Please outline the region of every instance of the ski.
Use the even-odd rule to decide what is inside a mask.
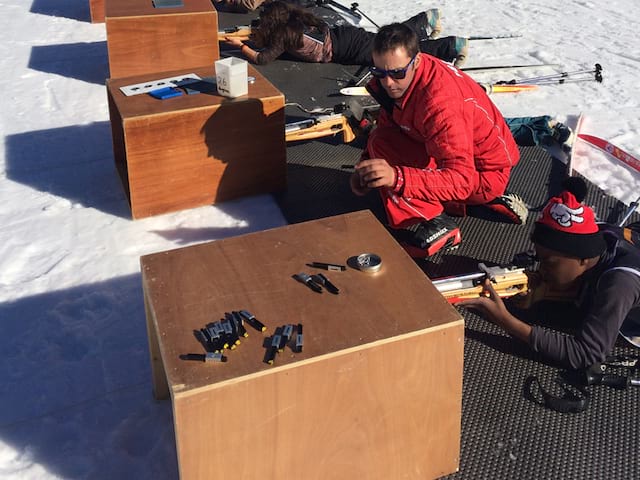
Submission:
[[[573,145],[569,154],[566,161],[567,165],[567,176],[569,177],[573,176],[574,157],[576,149]],[[584,113],[580,112],[573,134],[575,135],[573,143],[575,144],[575,140],[579,134],[583,124],[584,120]]]
[[[509,65],[468,67],[459,69],[469,74],[478,73],[482,73],[494,71],[517,70],[540,68],[561,68],[561,64],[527,64],[523,65]],[[368,71],[360,76],[356,73],[356,78],[349,82],[349,86],[361,86],[367,83],[371,79],[371,75]]]
[[[496,70],[518,70],[522,69],[547,68],[559,68],[562,66],[558,64],[548,64],[535,64],[513,65],[482,66],[461,68],[462,71],[466,72],[481,73],[488,72]]]
[[[480,84],[488,94],[497,93],[515,93],[523,91],[529,91],[537,89],[538,85],[520,84]],[[370,94],[364,86],[357,86],[353,87],[347,87],[340,89],[340,94],[347,96],[366,96]]]
[[[537,85],[525,84],[513,84],[515,85],[507,84],[480,84],[485,90],[488,95],[495,93],[515,93],[523,91],[529,91],[537,89],[538,87]]]
[[[608,141],[596,136],[584,134],[578,134],[577,137],[594,147],[595,147],[607,153],[638,172],[640,172],[640,159],[637,158]]]
[[[467,37],[469,41],[474,40],[486,40],[501,39],[518,38],[522,37],[522,34],[499,34],[501,35],[477,36],[473,36]]]
[[[347,87],[340,89],[340,93],[341,95],[350,96],[366,96],[370,95],[365,86],[356,86],[354,87]]]

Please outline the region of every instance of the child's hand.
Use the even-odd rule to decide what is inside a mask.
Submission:
[[[507,322],[510,315],[505,306],[500,296],[495,291],[489,280],[485,279],[483,286],[483,290],[479,297],[476,298],[466,299],[456,303],[456,305],[465,307],[476,311],[484,316],[490,321],[500,326],[504,327]]]
[[[502,300],[496,292],[488,279],[483,282],[483,291],[479,297],[460,301],[455,304],[457,305],[472,309],[483,315],[486,319],[499,326],[515,337],[525,342],[529,342],[532,329],[529,325],[510,314],[506,308]]]
[[[241,48],[243,44],[242,40],[237,37],[227,36],[224,37],[224,42],[228,45],[232,47],[239,48]]]

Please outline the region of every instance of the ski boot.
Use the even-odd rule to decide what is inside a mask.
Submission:
[[[461,242],[461,236],[459,228],[451,219],[442,214],[431,220],[418,223],[403,229],[394,230],[393,233],[407,253],[414,258],[423,258],[431,256],[444,249],[449,250],[456,248]]]
[[[528,215],[528,209],[523,199],[519,195],[505,192],[504,194],[485,204],[483,206],[507,218],[512,223],[519,225],[525,223]]]
[[[560,147],[563,152],[568,155],[570,154],[575,137],[575,135],[571,128],[567,126],[562,123],[556,121],[548,122],[552,132],[552,136],[554,140]]]
[[[453,63],[455,67],[460,68],[465,63],[469,53],[469,42],[468,38],[460,37],[456,37],[455,46],[456,53],[456,57]]]
[[[428,29],[428,39],[435,39],[439,36],[442,31],[441,20],[441,13],[439,9],[435,8],[426,11]]]

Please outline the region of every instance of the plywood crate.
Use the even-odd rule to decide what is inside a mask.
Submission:
[[[141,264],[147,314],[147,323],[156,397],[172,399],[180,476],[184,479],[236,478],[241,479],[430,479],[452,473],[459,467],[464,321],[369,211],[361,211],[142,257]],[[179,360],[182,353],[204,351],[192,332],[230,311],[247,308],[269,327],[265,334],[249,329],[250,336],[235,350],[226,353],[229,362],[212,364]],[[340,290],[340,295],[313,292],[290,275],[307,269],[310,261],[346,262],[348,257],[364,251],[374,251],[383,258],[383,268],[374,275],[350,268],[343,272],[324,272]],[[265,342],[276,326],[288,323],[304,325],[304,349],[299,354],[287,346],[271,366],[264,362]]]

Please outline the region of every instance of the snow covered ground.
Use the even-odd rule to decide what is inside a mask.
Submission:
[[[153,401],[139,270],[140,255],[283,225],[285,221],[271,196],[261,196],[132,222],[113,164],[104,79],[108,74],[104,24],[89,24],[88,0],[1,0],[0,88],[2,92],[0,168],[0,329],[0,477],[12,479],[51,479],[178,478],[170,403]],[[571,124],[582,111],[585,115],[584,132],[601,136],[636,156],[640,156],[640,97],[636,88],[640,59],[635,40],[640,26],[633,0],[611,0],[605,4],[588,0],[565,0],[562,5],[544,0],[437,0],[429,3],[394,0],[360,0],[360,8],[379,24],[402,20],[425,8],[440,7],[444,14],[444,34],[469,35],[519,33],[519,39],[473,41],[467,66],[525,63],[555,63],[562,68],[476,75],[482,81],[519,78],[592,68],[596,62],[604,67],[604,81],[540,87],[537,92],[492,96],[506,116],[550,114]],[[640,193],[640,176],[587,146],[578,144],[576,166],[594,182],[628,204]]]

